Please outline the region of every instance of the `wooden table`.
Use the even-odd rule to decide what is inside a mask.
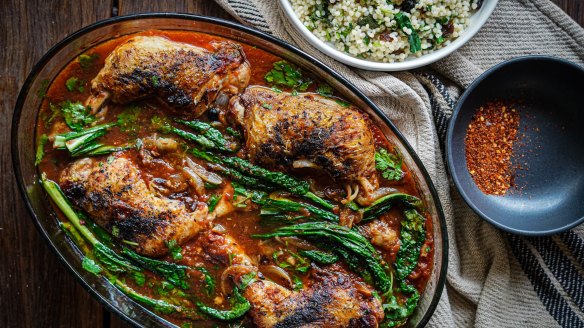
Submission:
[[[0,327],[22,326],[27,327],[117,327],[126,326],[118,317],[109,313],[78,284],[50,251],[35,229],[18,191],[13,174],[10,152],[10,127],[12,114],[18,91],[35,62],[54,44],[72,32],[91,23],[117,15],[145,12],[185,12],[227,18],[231,17],[211,0],[159,0],[155,1],[129,0],[72,1],[32,0],[23,1],[13,0],[4,0],[0,10],[1,23],[0,34],[0,107],[1,111],[0,132],[0,231]],[[582,25],[584,25],[584,2],[576,0],[552,0]]]

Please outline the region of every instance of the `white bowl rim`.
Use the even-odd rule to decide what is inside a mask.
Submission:
[[[376,71],[402,71],[421,67],[435,62],[449,55],[458,49],[471,39],[480,29],[486,22],[494,10],[499,0],[485,0],[480,8],[471,18],[471,22],[463,34],[446,46],[440,49],[425,55],[418,57],[411,57],[402,62],[385,63],[366,60],[357,58],[340,51],[334,48],[318,38],[309,30],[304,25],[294,11],[289,0],[279,0],[280,7],[289,21],[302,36],[313,46],[328,56],[333,58],[343,63],[357,68]]]

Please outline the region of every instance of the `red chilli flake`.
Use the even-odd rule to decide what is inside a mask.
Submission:
[[[490,102],[476,112],[467,128],[465,142],[467,167],[473,179],[481,191],[487,194],[498,195],[504,195],[513,184],[513,170],[511,159],[514,143],[517,139],[517,134],[519,126],[519,114],[515,109],[511,109],[502,102]]]

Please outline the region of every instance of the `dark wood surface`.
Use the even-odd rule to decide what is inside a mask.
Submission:
[[[19,1],[15,0],[3,0],[0,9],[0,75],[0,260],[0,327],[121,327],[126,326],[121,320],[107,311],[76,282],[48,249],[32,223],[19,194],[14,180],[10,152],[10,126],[13,109],[19,89],[35,62],[55,43],[74,31],[93,22],[116,15],[156,11],[196,13],[224,18],[229,18],[228,14],[211,0],[160,0],[154,1],[132,0],[106,0],[92,1],[88,0],[64,1],[36,0]],[[584,26],[584,0],[552,0],[580,24]]]

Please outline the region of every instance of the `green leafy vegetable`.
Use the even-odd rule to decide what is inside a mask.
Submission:
[[[170,122],[168,118],[155,115],[151,119],[151,123],[153,127],[154,128],[158,131],[163,133],[167,133],[171,132],[171,126]]]
[[[216,286],[216,282],[215,281],[207,269],[201,267],[195,268],[195,269],[199,271],[203,274],[204,278],[204,282],[205,286],[204,287],[206,292],[208,296],[211,296],[215,290]]]
[[[375,153],[375,157],[376,169],[381,172],[384,179],[391,180],[401,180],[405,175],[402,169],[402,161],[400,157],[388,152],[386,149],[382,148]]]
[[[124,248],[121,253],[142,267],[147,269],[165,278],[172,284],[184,290],[189,288],[189,284],[187,282],[188,277],[187,273],[188,267],[169,262],[152,259],[140,255],[130,249]]]
[[[141,269],[135,266],[127,260],[119,255],[113,250],[102,243],[98,242],[99,243],[93,244],[93,254],[96,260],[103,264],[106,269],[111,272],[118,273],[134,271],[141,271]]]
[[[403,280],[413,271],[417,264],[420,254],[421,248],[425,240],[425,218],[413,209],[404,211],[405,217],[401,222],[400,241],[400,248],[397,254],[395,265],[398,278]]]
[[[272,254],[272,259],[276,265],[284,269],[292,269],[296,271],[302,273],[307,273],[310,267],[310,263],[304,258],[293,252],[286,250],[287,251],[280,250],[276,251]],[[291,257],[295,259],[295,262],[290,262],[288,259]],[[284,260],[280,261],[280,257],[284,257]]]
[[[321,84],[317,87],[316,92],[319,94],[326,97],[330,97],[332,96],[334,91],[332,87],[330,85],[326,84]]]
[[[329,250],[334,252],[341,256],[348,262],[357,263],[359,267],[363,266],[357,273],[363,276],[365,271],[373,277],[375,286],[383,293],[389,292],[392,286],[392,282],[381,262],[381,261],[376,251],[366,238],[357,232],[342,226],[325,222],[308,222],[279,228],[268,234],[252,235],[252,238],[271,238],[281,236],[298,236],[320,244],[328,244]],[[351,269],[355,269],[354,265]]]
[[[335,99],[335,102],[339,105],[346,108],[350,106],[350,103],[344,101],[339,99]]]
[[[329,202],[321,198],[309,191],[309,186],[308,182],[298,180],[282,172],[273,172],[251,163],[243,159],[236,157],[226,157],[221,160],[221,162],[229,167],[249,176],[266,181],[267,183],[272,184],[299,196],[303,196],[308,199],[327,209],[332,209],[333,205]]]
[[[378,22],[374,19],[372,15],[367,15],[369,16],[363,16],[357,21],[357,25],[362,27],[368,25],[370,29],[375,29],[379,27],[380,26]]]
[[[422,50],[421,45],[421,41],[417,33],[414,29],[411,24],[410,18],[399,11],[394,17],[396,20],[398,28],[402,29],[402,30],[408,37],[408,41],[410,45],[410,52],[415,53]],[[406,29],[410,31],[410,33],[406,32]]]
[[[69,100],[65,100],[60,106],[61,112],[64,118],[66,123],[72,130],[76,131],[80,131],[87,125],[94,122],[97,119],[92,115],[90,113],[90,108],[85,106],[79,101],[73,103]]]
[[[183,307],[171,304],[163,300],[159,300],[148,297],[144,295],[140,294],[128,286],[119,279],[113,278],[114,279],[113,283],[123,292],[131,298],[136,301],[152,308],[156,311],[160,313],[166,314],[179,313],[185,314],[186,310]]]
[[[293,284],[292,286],[294,291],[298,291],[302,289],[303,288],[303,284],[302,281],[298,276],[294,275],[293,274],[292,279]]]
[[[181,254],[182,249],[178,243],[174,240],[168,240],[170,241],[165,241],[165,243],[170,253],[172,258],[176,261],[181,260],[183,257],[182,252]]]
[[[117,124],[121,131],[123,132],[136,133],[140,131],[141,127],[138,121],[139,117],[140,117],[141,111],[140,107],[132,105],[123,110],[117,117]]]
[[[35,166],[37,166],[41,162],[44,157],[44,150],[45,146],[48,141],[49,140],[47,135],[43,134],[40,138],[37,146],[35,158]]]
[[[133,279],[137,285],[141,287],[144,286],[144,285],[146,281],[146,277],[144,273],[140,272],[133,272],[130,274]]]
[[[209,199],[207,202],[208,206],[208,212],[211,213],[213,212],[221,198],[221,196],[217,194],[213,194]]]
[[[330,9],[329,11],[328,5],[326,2],[322,1],[322,2],[318,3],[314,6],[314,10],[309,17],[314,22],[321,20],[327,22],[329,21]]]
[[[76,77],[70,77],[65,83],[65,85],[68,91],[70,92],[77,91],[82,93],[85,90],[83,86],[84,82],[80,80]]]
[[[99,57],[99,54],[95,53],[91,54],[92,55],[83,54],[78,57],[79,65],[84,69],[90,68],[95,62]]]
[[[97,276],[102,272],[102,268],[93,260],[86,256],[83,259],[82,264],[82,268],[87,271]]]
[[[229,321],[234,320],[243,316],[251,307],[249,301],[242,296],[237,287],[235,287],[231,299],[231,310],[218,310],[208,306],[199,301],[195,302],[201,312],[213,318],[225,321]]]
[[[396,202],[410,208],[418,208],[422,206],[421,200],[417,197],[402,193],[396,193],[384,196],[380,198],[374,202],[369,206],[363,210],[363,217],[362,222],[369,221],[390,210]]]
[[[397,254],[395,264],[397,276],[400,281],[398,290],[404,295],[411,294],[405,302],[399,303],[397,299],[394,295],[389,296],[386,304],[383,305],[386,316],[386,320],[381,327],[394,327],[402,324],[413,312],[417,306],[419,299],[419,293],[415,287],[407,284],[405,279],[410,275],[417,265],[420,254],[421,247],[425,240],[425,218],[414,209],[404,211],[405,218],[401,221],[400,242],[400,248]]]
[[[338,256],[332,253],[325,252],[316,250],[300,250],[299,254],[317,263],[326,265],[335,263],[339,260]]]
[[[230,127],[227,127],[226,130],[227,134],[228,134],[238,139],[242,139],[243,138],[242,134],[238,131]]]
[[[273,64],[273,69],[265,75],[265,81],[273,85],[288,87],[294,89],[302,91],[306,91],[308,87],[313,83],[312,79],[304,78],[300,68],[283,60],[282,61],[278,61]]]

